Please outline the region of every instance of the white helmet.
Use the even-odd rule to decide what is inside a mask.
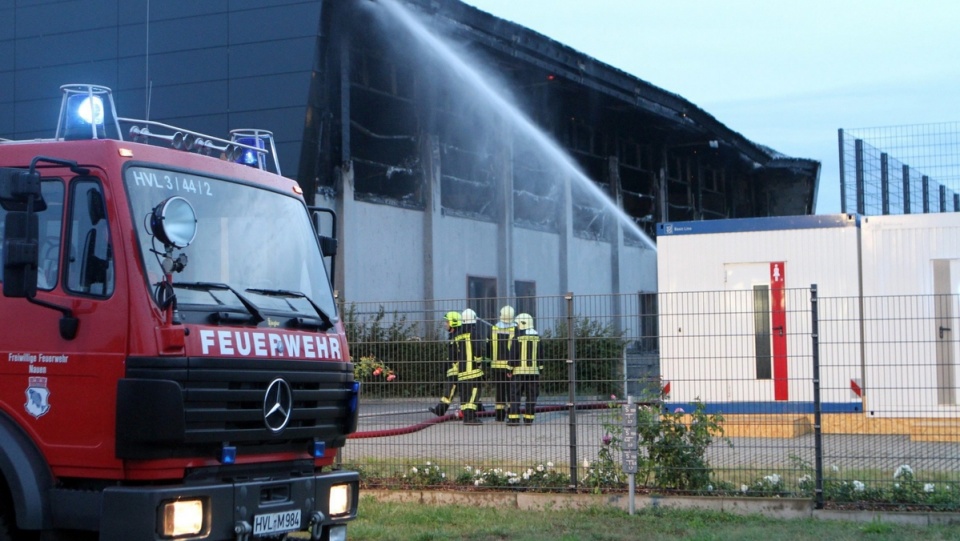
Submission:
[[[476,322],[477,315],[475,311],[469,308],[468,308],[463,311],[461,316],[463,324],[475,324]]]
[[[501,323],[508,324],[514,324],[514,316],[515,312],[513,307],[509,305],[506,305],[501,308],[500,313],[499,319]]]
[[[533,320],[532,316],[526,313],[521,313],[516,316],[516,320],[517,326],[520,330],[527,330],[533,328]]]

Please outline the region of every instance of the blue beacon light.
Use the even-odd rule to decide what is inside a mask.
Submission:
[[[118,138],[119,130],[110,89],[104,86],[80,84],[61,85],[63,97],[57,128],[56,138],[63,140],[107,139],[107,131],[111,132],[111,138]]]
[[[244,149],[240,157],[237,162],[252,167],[257,167],[262,169],[263,154],[250,149]],[[252,146],[261,149],[265,149],[265,145],[263,139],[256,137],[244,137],[236,139],[236,142],[246,145]]]

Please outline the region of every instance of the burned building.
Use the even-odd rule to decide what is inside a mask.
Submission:
[[[273,130],[284,174],[298,180],[309,201],[335,208],[342,248],[337,261],[337,287],[348,301],[427,298],[498,297],[655,291],[656,283],[655,225],[660,222],[813,214],[820,163],[786,156],[747,139],[689,101],[532,31],[454,0],[367,0],[163,2],[98,0],[77,4],[2,5],[0,14],[14,29],[0,40],[0,84],[13,91],[0,96],[0,138],[51,137],[61,84],[81,81],[113,87],[121,116],[141,116],[211,134],[251,127]]]

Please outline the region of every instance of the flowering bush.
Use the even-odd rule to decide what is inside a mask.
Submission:
[[[569,476],[555,470],[552,461],[545,464],[540,464],[533,468],[529,468],[519,473],[499,468],[488,469],[476,468],[467,465],[456,478],[455,483],[459,485],[470,485],[480,488],[508,487],[513,488],[561,488],[570,484]]]
[[[391,382],[397,380],[397,374],[393,369],[382,363],[374,357],[361,357],[359,362],[354,364],[354,376],[356,381],[367,382],[384,381]]]
[[[412,486],[421,487],[438,486],[445,482],[446,478],[446,474],[437,466],[430,463],[432,462],[427,462],[423,465],[417,466],[412,466],[402,478],[405,482]]]
[[[623,435],[622,412],[618,403],[616,395],[611,395],[607,407],[610,411],[605,416],[603,422],[606,434],[601,438],[601,445],[596,459],[592,464],[585,459],[582,465],[586,473],[583,479],[583,484],[597,494],[605,488],[621,488],[627,479],[627,474],[623,472],[620,461]]]
[[[640,479],[653,483],[657,488],[703,491],[710,483],[713,472],[706,459],[706,450],[717,437],[732,447],[731,441],[723,436],[723,417],[720,413],[706,414],[706,405],[696,399],[692,404],[694,409],[690,414],[678,409],[673,412],[661,412],[656,401],[650,406],[641,407],[638,414],[639,448],[646,453],[638,459]],[[664,397],[660,395],[661,404]]]

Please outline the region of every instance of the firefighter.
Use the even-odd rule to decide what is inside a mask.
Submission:
[[[540,374],[543,369],[543,358],[540,337],[534,327],[532,315],[522,313],[516,316],[516,331],[512,347],[515,354],[511,364],[513,368],[510,389],[510,408],[507,422],[508,426],[518,426],[521,417],[520,410],[520,403],[522,398],[526,398],[523,416],[523,423],[530,426],[534,421],[536,404],[539,393],[539,384]]]
[[[457,379],[460,361],[465,353],[464,342],[453,340],[462,325],[461,313],[454,311],[448,311],[444,317],[445,325],[450,341],[448,345],[448,359],[450,363],[447,369],[444,387],[444,392],[436,406],[429,407],[429,411],[437,416],[445,415],[456,393],[457,387]]]
[[[464,425],[478,425],[482,424],[477,414],[479,407],[479,397],[483,375],[482,362],[482,343],[477,335],[476,324],[477,317],[474,310],[467,308],[461,314],[462,327],[454,338],[454,342],[461,342],[464,351],[457,370],[457,384],[460,394],[460,407]]]
[[[515,331],[514,310],[512,306],[506,305],[501,308],[498,322],[491,330],[488,350],[490,359],[491,379],[494,385],[495,403],[495,421],[504,422],[507,418],[509,403],[509,390],[512,367],[510,363],[512,356],[511,347]]]

